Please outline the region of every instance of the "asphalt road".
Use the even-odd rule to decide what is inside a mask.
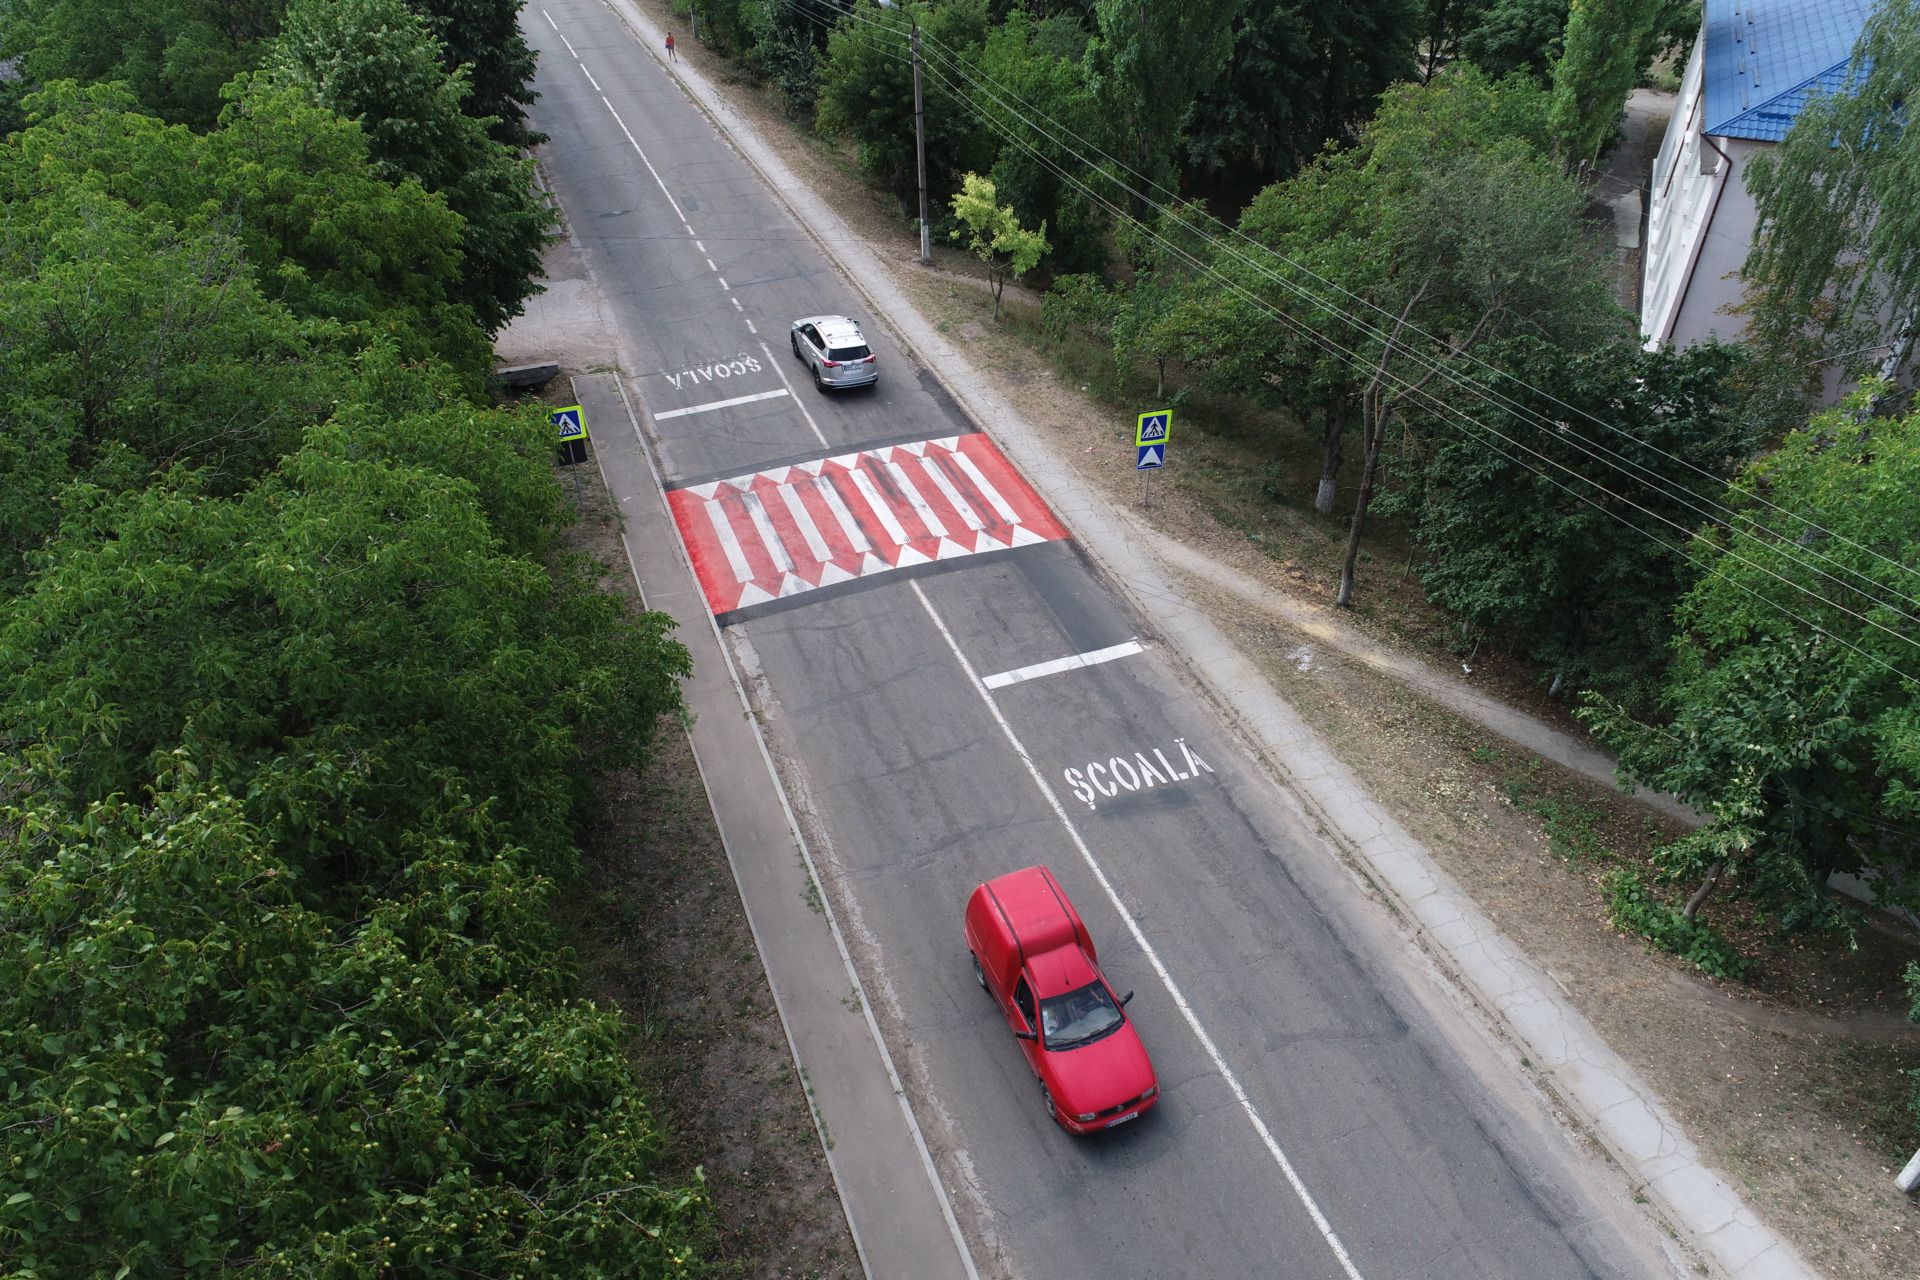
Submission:
[[[858,922],[865,978],[892,1014],[896,1058],[913,1063],[914,1108],[941,1168],[971,1191],[955,1204],[983,1272],[1036,1277],[1643,1277],[1659,1266],[1649,1241],[1585,1186],[1592,1168],[1485,1053],[1288,799],[1253,767],[1165,650],[1110,595],[1070,539],[873,573],[722,616],[743,667],[760,673],[771,737],[818,819],[844,911]],[[542,61],[533,124],[550,135],[541,162],[634,361],[630,374],[668,485],[689,487],[974,430],[933,379],[916,369],[807,235],[620,23],[596,0],[530,5],[524,26]],[[1161,1076],[1165,1099],[1146,1119],[1093,1140],[1073,1141],[1044,1121],[1037,1087],[989,999],[973,984],[960,936],[960,908],[974,883],[1033,861],[1050,864],[1086,917],[1114,985],[1139,993],[1130,1007]],[[878,388],[830,398],[815,392],[785,344],[791,319],[825,311],[857,316],[881,358]],[[1141,651],[988,689],[983,678],[1138,641]],[[784,521],[775,490],[762,485],[755,519]]]

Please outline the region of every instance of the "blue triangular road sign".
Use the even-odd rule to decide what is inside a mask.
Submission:
[[[1136,469],[1141,470],[1160,468],[1164,466],[1164,445],[1159,444],[1137,446],[1137,454]]]

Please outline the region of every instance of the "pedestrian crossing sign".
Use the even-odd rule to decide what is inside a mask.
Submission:
[[[558,438],[562,443],[577,440],[584,441],[588,436],[582,406],[576,405],[550,410],[549,419],[558,429]]]
[[[1162,409],[1138,414],[1136,429],[1136,446],[1164,445],[1170,441],[1172,409]]]

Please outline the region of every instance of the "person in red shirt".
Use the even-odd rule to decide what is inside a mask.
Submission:
[[[668,31],[665,41],[665,48],[671,61],[677,61],[677,57],[675,41],[673,34]]]

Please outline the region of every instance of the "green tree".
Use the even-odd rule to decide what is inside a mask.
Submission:
[[[1418,68],[1422,80],[1430,82],[1441,69],[1460,55],[1462,38],[1477,25],[1491,0],[1420,0],[1416,17],[1417,46],[1420,52]]]
[[[0,194],[19,201],[68,183],[90,184],[152,217],[189,226],[220,210],[213,225],[236,236],[263,292],[303,317],[336,319],[390,337],[409,358],[438,357],[463,373],[477,394],[491,365],[491,354],[470,310],[455,299],[462,286],[461,225],[458,217],[411,179],[391,183],[375,172],[363,131],[294,90],[257,75],[233,82],[220,127],[201,135],[142,114],[124,91],[112,86],[55,85],[30,100],[34,123],[0,159]]]
[[[1415,32],[1414,0],[1375,0],[1337,5],[1289,0],[1245,7],[1234,20],[1231,55],[1225,73],[1194,101],[1180,130],[1183,164],[1190,176],[1204,173],[1247,193],[1294,172],[1330,142],[1348,142],[1387,85],[1406,78],[1412,67]]]
[[[1477,23],[1460,38],[1460,54],[1493,78],[1521,70],[1542,84],[1550,82],[1553,65],[1560,55],[1569,17],[1569,0],[1493,0]]]
[[[274,74],[365,130],[379,171],[394,182],[416,179],[426,190],[440,194],[463,220],[461,301],[469,305],[485,333],[492,335],[538,291],[542,252],[557,222],[557,214],[535,188],[533,164],[488,136],[485,123],[463,111],[470,89],[466,70],[445,71],[442,45],[403,0],[291,0],[273,62]]]
[[[1437,408],[1409,412],[1410,473],[1397,505],[1407,510],[1426,557],[1420,572],[1428,599],[1470,625],[1475,638],[1522,655],[1552,676],[1553,688],[1597,689],[1626,706],[1646,706],[1664,667],[1673,608],[1696,575],[1686,555],[1689,534],[1757,444],[1732,390],[1739,349],[1712,345],[1648,353],[1626,335],[1578,354],[1526,338],[1510,340],[1481,354],[1504,378],[1477,366],[1460,371],[1470,389],[1447,393],[1444,407],[1472,415],[1473,430]]]
[[[823,133],[853,141],[862,172],[894,193],[904,217],[918,217],[912,73],[907,57],[907,22],[889,14],[883,21],[842,23],[830,36],[821,78],[817,123]],[[923,77],[929,211],[942,207],[959,186],[960,174],[990,169],[996,150],[995,140],[981,128],[963,77],[947,68],[945,59],[972,68],[989,31],[986,0],[950,0],[943,4],[906,3],[906,18],[918,23],[931,63],[942,71]]]
[[[532,88],[537,56],[527,44],[518,24],[525,0],[409,0],[441,45],[442,67],[449,72],[466,66],[470,93],[462,107],[470,115],[489,122],[489,133],[496,141],[515,147],[530,147],[546,139],[526,126],[526,109],[539,97]]]
[[[169,121],[210,128],[221,108],[220,88],[233,76],[258,66],[277,31],[285,0],[10,0],[0,8],[0,56],[20,57],[27,80],[39,86],[66,79],[124,82],[143,107]]]
[[[1594,164],[1616,135],[1618,118],[1629,93],[1646,72],[1665,12],[1668,0],[1572,0],[1561,55],[1554,64],[1551,128],[1569,168],[1584,169]]]
[[[1017,280],[1034,267],[1048,250],[1045,222],[1036,229],[1022,229],[1011,205],[999,205],[993,182],[970,173],[963,175],[961,191],[952,198],[951,207],[958,226],[951,234],[955,241],[965,239],[967,249],[987,266],[994,304],[994,320],[999,318],[1003,288],[1009,278]]]
[[[1742,273],[1749,292],[1750,338],[1766,356],[1766,367],[1782,370],[1800,392],[1832,361],[1856,378],[1879,370],[1889,376],[1911,356],[1920,291],[1920,202],[1914,198],[1913,153],[1916,134],[1908,131],[1911,89],[1920,73],[1920,0],[1890,0],[1876,7],[1860,36],[1844,85],[1807,103],[1780,146],[1750,165],[1748,180],[1759,210],[1759,228]]]
[[[1088,55],[1088,81],[1099,110],[1098,120],[1114,140],[1116,153],[1145,180],[1172,187],[1174,149],[1189,108],[1224,74],[1234,49],[1234,22],[1244,0],[1201,0],[1183,5],[1146,3],[1142,0],[1095,0],[1096,36]],[[1129,178],[1136,216],[1147,217],[1150,194]]]
[[[1708,826],[1658,852],[1667,875],[1693,889],[1684,913],[1691,918],[1714,889],[1730,887],[1795,926],[1835,918],[1825,886],[1832,872],[1885,873],[1883,901],[1920,906],[1920,858],[1910,832],[1920,823],[1920,650],[1920,624],[1912,615],[1920,541],[1912,517],[1912,494],[1920,479],[1920,416],[1872,419],[1856,408],[1823,413],[1746,469],[1723,500],[1730,513],[1701,531],[1691,550],[1703,566],[1698,582],[1678,606],[1670,666],[1651,719],[1638,722],[1617,705],[1592,697],[1581,714],[1602,741],[1618,750],[1623,774],[1639,784],[1673,793],[1710,816]]]

